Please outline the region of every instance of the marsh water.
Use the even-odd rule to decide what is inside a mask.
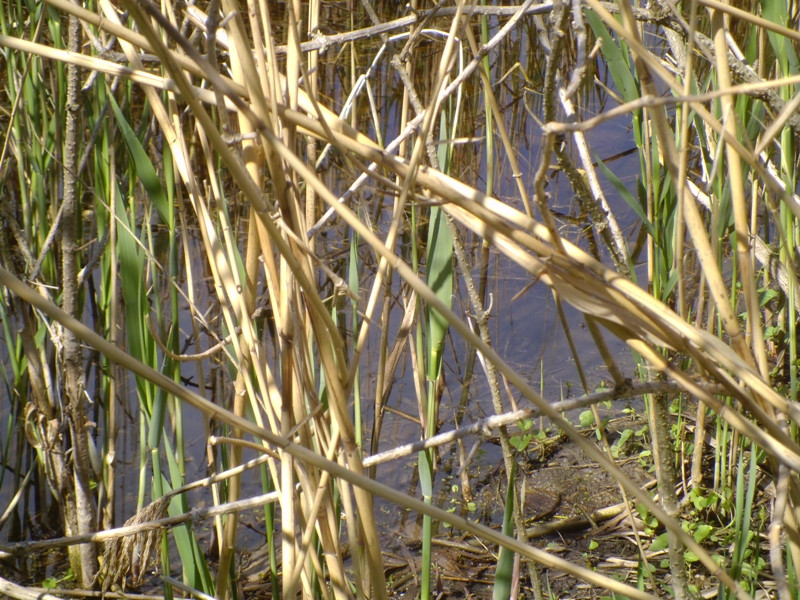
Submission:
[[[549,287],[535,284],[528,273],[490,249],[488,268],[491,342],[501,356],[552,402],[583,394],[576,365],[569,349]],[[492,67],[511,74],[496,92],[503,111],[499,116],[512,133],[524,183],[532,181],[539,161],[540,124],[531,115],[540,115],[541,57],[525,44],[509,44]],[[454,333],[447,338],[443,371],[445,381],[440,406],[440,420],[449,427],[457,414],[464,425],[494,413],[486,380],[478,363],[472,379],[466,377],[469,349]],[[130,374],[120,381],[118,446],[114,457],[117,467],[115,519],[118,526],[135,512],[139,495],[140,425],[137,388]],[[411,359],[404,353],[385,410],[377,450],[383,451],[420,439],[419,407]],[[0,540],[55,537],[61,530],[49,514],[54,502],[29,487],[19,502],[16,526],[10,520],[0,532]],[[455,169],[462,180],[480,189],[486,186],[487,160],[473,141],[486,136],[480,118],[466,110],[460,134],[462,147]],[[190,408],[185,407],[186,482],[206,476],[209,432],[207,420]],[[371,75],[385,140],[397,135],[399,85],[386,60]],[[581,244],[583,221],[567,178],[557,173],[549,181],[552,211],[561,217],[562,235]],[[633,146],[628,116],[596,126],[588,135],[591,149],[601,161],[623,154]],[[366,448],[370,444],[380,331],[373,331],[364,352],[359,375]],[[577,311],[565,304],[568,322],[592,386],[609,382],[607,374]],[[318,255],[346,280],[349,231],[335,220],[317,239]],[[419,496],[415,455],[378,466],[376,479]],[[438,502],[445,505],[458,495],[456,474],[463,468],[454,445],[440,449],[441,471],[437,480]],[[11,566],[18,579],[37,585],[63,568],[60,555],[46,553]],[[394,197],[377,188],[355,197],[365,215],[370,215],[378,232],[385,231]],[[402,527],[407,538],[414,538],[415,520],[384,501],[375,506],[385,535],[390,538]],[[514,206],[521,206],[508,162],[499,151],[494,176],[496,196]],[[233,392],[224,362],[207,374],[206,388],[214,401],[229,406]],[[609,184],[603,182],[609,201],[631,243],[638,235],[638,222]],[[621,157],[606,164],[632,190],[640,167],[636,157]],[[264,538],[259,516],[242,514],[242,545],[257,547]],[[473,459],[476,472],[502,461],[498,446],[488,441]],[[372,280],[377,261],[368,247],[360,249],[362,299]],[[193,339],[190,313],[186,310],[181,339],[190,353],[205,350],[206,341]],[[603,103],[590,86],[581,98],[583,119],[603,110]],[[396,330],[402,317],[403,284],[396,277],[391,291],[396,300],[389,327]],[[452,303],[457,313],[467,317],[473,310],[458,277]],[[477,280],[481,240],[468,235],[463,240]],[[196,274],[208,271],[200,242],[188,223],[188,239],[198,240],[192,252]],[[633,376],[631,355],[625,344],[609,338],[610,348]],[[0,485],[0,508],[9,505],[17,492],[9,475]],[[198,305],[213,308],[216,301],[212,290],[201,281],[196,290]],[[258,472],[245,476],[244,494],[260,494],[262,484]],[[333,163],[329,180],[332,190],[344,194],[347,184]],[[244,211],[232,214],[235,227],[243,242],[248,228]],[[0,402],[0,420],[6,433],[14,426],[9,421],[10,401]],[[332,109],[342,110],[341,86],[330,82]],[[196,386],[198,374],[188,365],[180,373],[186,385]],[[192,505],[199,506],[212,501],[202,492],[193,492]],[[92,376],[101,366],[92,363],[87,367],[90,397],[94,393]],[[371,58],[379,47],[371,40],[359,50]],[[363,103],[358,119],[366,122],[370,114]],[[13,452],[4,433],[0,435],[5,452]],[[270,332],[264,328],[264,346],[271,349]],[[352,322],[343,326],[352,345]],[[200,538],[212,545],[210,527]],[[346,23],[330,23],[334,31],[346,27]],[[597,77],[604,78],[602,62],[597,64]],[[430,58],[421,50],[418,59],[422,64]],[[513,72],[514,65],[526,72],[524,78]],[[10,372],[7,355],[2,356],[6,374]],[[467,96],[478,94],[478,90],[465,88]],[[462,393],[466,385],[466,402],[462,404]],[[488,515],[495,523],[500,514]],[[517,396],[521,408],[529,407]],[[328,285],[320,275],[320,286]],[[245,459],[256,456],[245,452]]]

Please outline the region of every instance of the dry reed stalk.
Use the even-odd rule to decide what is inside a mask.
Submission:
[[[369,147],[365,147],[350,143],[350,138],[339,138],[340,143],[344,143],[348,148],[357,152],[360,151],[365,157],[378,160],[386,166],[400,170],[401,173],[405,171],[404,165],[400,164],[390,157],[384,155],[380,155],[374,150]],[[313,132],[315,128],[312,122],[305,119],[301,119],[303,125],[308,131]],[[508,211],[507,207],[502,207],[501,213],[511,217],[519,223],[521,219]],[[479,233],[486,234],[487,230],[486,225],[477,226],[473,223],[473,228]],[[427,171],[423,170],[418,176],[426,179]],[[496,219],[490,217],[483,220],[489,223],[493,221],[496,223]],[[451,183],[454,188],[461,188],[464,187],[452,182],[446,182]],[[498,240],[497,236],[489,229],[488,234]],[[442,179],[442,175],[435,175],[434,179]],[[771,400],[776,401],[775,395],[771,395]],[[452,194],[443,193],[444,196],[452,196]],[[486,213],[482,213],[481,217],[487,217]],[[519,234],[515,234],[511,237],[519,237]],[[329,131],[333,131],[333,129],[325,127]],[[476,206],[472,205],[473,210],[476,210]],[[474,191],[468,195],[474,196]],[[540,266],[536,271],[542,270]],[[434,186],[440,189],[442,186]],[[428,181],[420,182],[424,184]],[[456,197],[451,199],[458,200]],[[524,262],[528,262],[526,258]]]
[[[496,352],[487,346],[473,333],[472,329],[451,313],[402,261],[390,251],[382,246],[380,241],[345,207],[341,206],[324,186],[318,185],[317,190],[321,197],[338,211],[340,216],[384,256],[388,258],[400,275],[404,277],[430,305],[447,317],[450,325],[496,364],[497,368],[529,399],[591,457],[625,486],[626,491],[637,498],[689,548],[699,556],[703,564],[739,595],[743,594],[736,584],[691,537],[684,532],[676,521],[667,515],[645,494],[634,484],[591,443],[586,440],[542,398],[504,362]],[[564,242],[563,247],[568,248],[572,258],[581,258],[599,272],[607,275],[606,285],[613,290],[612,285],[624,286],[625,280],[587,256],[581,250]],[[297,169],[302,171],[307,182],[316,184],[314,175],[310,172],[286,150],[282,148],[284,157]],[[437,182],[444,180],[451,181],[443,175],[422,168],[418,173],[419,182],[424,185],[426,180]],[[517,231],[512,233],[511,238],[530,240],[542,253],[548,252],[548,246],[526,234]],[[485,224],[476,227],[478,232],[497,244],[502,238]],[[510,252],[516,258],[527,255],[539,275],[543,269],[543,264],[531,256],[518,250]],[[544,236],[549,236],[544,227],[533,222],[530,227]],[[472,189],[470,196],[479,197],[487,203],[495,202]],[[457,218],[465,214],[457,212],[455,206],[445,205],[446,209]],[[636,290],[655,303],[652,298],[631,283]],[[452,180],[452,186],[462,189],[467,187]],[[393,167],[401,166],[393,160],[388,162]],[[513,210],[506,207],[506,214],[513,216]],[[549,249],[549,258],[556,256],[555,251]],[[447,194],[451,201],[456,201],[451,192]],[[464,196],[457,199],[464,204]],[[471,204],[472,209],[483,210]],[[526,220],[520,213],[518,219]],[[568,261],[573,267],[578,264]],[[374,151],[368,150],[370,155],[374,155]],[[513,248],[510,243],[507,249]],[[668,313],[669,309],[662,307]]]
[[[286,451],[301,459],[371,492],[437,519],[474,533],[493,543],[499,543],[546,566],[574,574],[580,578],[611,590],[615,590],[634,598],[653,598],[648,594],[644,594],[631,587],[598,575],[544,552],[519,543],[496,532],[413,498],[400,494],[395,490],[364,477],[360,474],[324,459],[314,452],[243,420],[187,390],[161,374],[132,359],[125,353],[30,290],[0,267],[0,280],[16,294],[71,329],[84,341],[96,348],[111,360],[120,363],[133,372],[162,387],[176,396],[221,421],[237,427]],[[497,360],[501,370],[505,365],[490,348],[481,348],[484,353]],[[641,498],[657,516],[661,511],[645,496]],[[527,385],[512,373],[512,379],[527,389]],[[481,347],[481,341],[476,337],[473,341]],[[564,423],[568,431],[573,430],[569,424]],[[592,446],[583,445],[591,453]],[[726,580],[725,573],[720,573],[721,579]],[[528,394],[535,396],[534,392],[528,388]],[[573,431],[577,439],[584,440]],[[561,420],[557,415],[552,415],[557,420]],[[729,583],[735,590],[735,584]]]
[[[684,188],[681,205],[688,232],[699,252],[706,281],[732,341],[729,345],[690,323],[642,290],[559,237],[553,222],[542,225],[527,215],[421,164],[423,153],[438,107],[449,90],[443,83],[450,68],[447,48],[440,63],[433,95],[419,117],[422,132],[408,161],[389,154],[324,107],[311,86],[304,90],[299,84],[303,61],[297,28],[299,5],[292,4],[286,75],[278,72],[275,48],[265,30],[254,58],[241,16],[231,21],[234,81],[222,79],[212,63],[165,48],[131,3],[145,38],[109,22],[103,27],[159,55],[173,80],[155,80],[138,72],[117,72],[148,82],[148,98],[170,143],[199,221],[229,331],[237,331],[233,347],[240,374],[233,414],[211,409],[193,396],[173,390],[232,426],[235,436],[248,432],[281,447],[281,463],[270,462],[271,477],[283,488],[284,589],[291,591],[323,570],[316,557],[304,553],[315,525],[319,524],[329,576],[342,586],[347,578],[338,552],[337,519],[323,490],[331,477],[340,477],[351,540],[364,536],[367,557],[357,577],[364,587],[372,576],[374,593],[385,594],[379,544],[372,520],[371,493],[388,492],[366,483],[347,406],[359,354],[373,319],[363,320],[355,359],[348,360],[342,351],[343,343],[325,305],[314,294],[313,242],[306,243],[313,211],[295,191],[305,182],[307,200],[322,199],[380,255],[381,265],[367,307],[370,318],[391,271],[404,278],[416,296],[446,315],[454,327],[521,390],[634,495],[632,483],[564,421],[461,320],[439,302],[394,251],[404,203],[424,196],[440,204],[453,219],[484,239],[585,314],[592,316],[646,357],[652,365],[715,409],[735,430],[757,442],[784,471],[800,471],[800,447],[786,434],[776,412],[798,421],[798,410],[773,389],[767,376],[747,236],[749,232],[741,174],[731,174],[737,185],[734,203],[747,303],[753,335],[751,344],[744,343],[726,285],[693,195]],[[345,154],[396,174],[402,191],[388,235],[381,241],[329,192],[295,150],[300,135],[333,145]],[[246,252],[246,279],[241,282],[236,266],[236,241],[218,233],[217,225],[228,226],[223,214],[215,215],[190,170],[188,144],[171,124],[179,114],[164,107],[154,90],[156,86],[180,92],[197,117],[197,130],[212,182],[215,156],[225,161],[251,203],[251,235]],[[678,83],[640,43],[630,13],[622,26],[598,2],[588,1],[612,29],[631,46],[648,96],[641,99],[655,123],[664,162],[675,181],[683,181],[687,158],[677,153],[662,106],[655,101],[651,75],[679,90]],[[765,186],[797,214],[797,201],[764,166],[760,156],[738,140],[730,119],[714,120],[697,97],[686,97],[686,107],[696,110],[726,145],[729,161],[747,161]],[[280,377],[272,373],[251,320],[261,258],[285,361]],[[689,357],[745,408],[728,407],[701,387],[699,375],[686,373],[664,359],[652,346],[670,348]],[[239,129],[248,134],[240,154],[231,150],[200,102],[236,106]],[[310,396],[311,364],[319,358],[330,393],[330,413],[323,416],[304,406]],[[680,529],[680,524],[653,509],[683,543],[697,552],[708,568],[741,596],[743,592]],[[284,222],[276,226],[263,187],[263,170],[271,174]],[[786,528],[795,546],[799,535],[792,516],[797,507],[798,490],[786,490]],[[215,89],[213,94],[196,95],[185,74],[205,76]],[[257,426],[243,422],[245,396],[259,420]],[[566,566],[518,545],[513,548],[552,566]],[[234,519],[229,519],[224,536],[230,546],[235,538]],[[340,445],[345,449],[340,466],[330,463]],[[546,124],[547,141],[563,124]],[[308,450],[316,445],[329,458],[326,462]],[[259,157],[251,133],[257,136],[265,154]],[[313,341],[319,350],[317,358],[306,351]],[[109,64],[88,61],[95,68],[110,69]],[[225,202],[224,192],[215,189],[215,200]],[[391,358],[384,358],[387,373],[393,371]],[[136,48],[130,48],[130,60],[135,66]],[[729,81],[719,93],[733,93]],[[262,414],[269,424],[269,432],[261,427]],[[775,121],[782,124],[789,117],[784,113]],[[122,570],[134,568],[122,559]],[[298,502],[295,483],[303,490]],[[721,41],[716,55],[725,54]],[[253,368],[254,379],[243,376]]]

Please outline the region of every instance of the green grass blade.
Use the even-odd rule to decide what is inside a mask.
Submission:
[[[214,585],[203,553],[189,525],[182,525],[173,529],[173,534],[180,556],[185,581],[193,588],[209,594],[214,594]],[[183,478],[170,443],[165,438],[165,451],[172,483],[171,490],[184,484]],[[190,510],[184,495],[178,495],[170,502],[169,513],[174,516],[184,514]],[[236,518],[233,514],[226,518]]]
[[[428,251],[427,256],[428,284],[438,298],[448,306],[451,306],[453,287],[453,242],[445,213],[438,207],[432,207],[428,235]],[[435,310],[429,310],[428,318],[429,322],[429,335],[428,376],[432,382],[438,379],[441,366],[441,356],[448,327],[448,321]],[[434,433],[429,430],[429,436]]]
[[[634,212],[640,220],[646,227],[650,235],[654,235],[654,229],[653,225],[647,217],[645,211],[640,202],[631,192],[625,184],[605,164],[599,157],[596,157],[597,163],[606,177],[623,199]]]
[[[452,301],[453,279],[453,240],[447,221],[447,217],[440,207],[433,207],[430,212],[426,258],[427,274],[427,284],[440,300],[449,307]],[[436,389],[441,370],[443,348],[449,324],[446,318],[436,310],[428,308],[427,384],[426,428],[425,435],[429,437],[435,435],[438,412]],[[421,599],[426,600],[430,595],[431,561],[433,526],[430,516],[423,517]],[[427,503],[432,500],[434,474],[433,470],[434,460],[433,449],[420,453],[419,470],[423,497]],[[447,135],[443,116],[441,135]]]
[[[592,10],[586,11],[586,17],[596,37],[602,41],[602,51],[608,69],[611,75],[617,90],[625,102],[630,102],[640,97],[641,93],[637,82],[634,76],[627,49],[618,46],[612,35],[599,17]]]
[[[166,194],[155,169],[135,133],[122,113],[113,96],[109,94],[108,99],[113,110],[117,123],[135,167],[136,174],[147,192],[150,200],[155,206],[163,222],[172,229],[174,225],[174,213],[170,209]]]
[[[433,527],[432,519],[428,515],[423,516],[422,534],[422,552],[421,556],[422,566],[420,596],[422,600],[427,600],[431,594],[432,543]],[[432,452],[428,451],[420,451],[418,460],[420,479],[420,487],[424,501],[428,503],[432,501],[434,473]]]
[[[493,589],[493,600],[508,600],[511,594],[513,582],[513,571],[515,554],[511,551],[505,548],[500,548],[499,556],[496,569],[495,581]],[[514,509],[516,482],[515,479],[516,463],[513,463],[512,471],[509,475],[509,481],[506,496],[506,503],[504,513],[502,530],[505,535],[513,536],[514,522]]]

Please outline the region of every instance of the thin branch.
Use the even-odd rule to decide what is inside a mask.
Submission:
[[[438,434],[427,439],[399,446],[381,453],[367,457],[362,461],[365,467],[381,464],[411,455],[422,450],[439,446],[473,435],[482,435],[488,438],[495,437],[495,430],[540,416],[542,412],[535,408],[518,410],[491,416],[460,428]],[[564,412],[586,407],[609,400],[617,400],[655,393],[678,392],[683,389],[679,384],[670,382],[646,382],[631,385],[621,390],[612,389],[552,404],[553,409],[559,412]],[[716,386],[708,386],[709,393],[723,392]]]

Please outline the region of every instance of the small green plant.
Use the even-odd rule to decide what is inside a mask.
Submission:
[[[462,499],[460,493],[460,487],[456,484],[452,484],[450,487],[450,497],[449,502],[450,506],[445,509],[448,513],[455,513],[458,509],[462,502]],[[442,525],[446,530],[452,526],[448,523],[443,521]],[[470,503],[474,506],[475,504],[474,502]]]
[[[63,583],[73,582],[76,580],[75,576],[71,568],[68,568],[64,575],[59,578],[51,576],[42,581],[42,587],[46,589],[54,589],[59,587],[63,587]]]
[[[509,437],[509,442],[519,454],[520,453],[525,452],[534,436],[531,432],[533,425],[533,419],[525,419],[518,423],[519,433]]]
[[[628,428],[623,430],[615,441],[611,444],[611,453],[614,458],[618,458],[625,452],[628,441],[635,437],[635,433],[634,430]]]
[[[720,499],[719,495],[712,491],[705,490],[696,486],[689,491],[688,498],[694,509],[695,513],[698,513],[702,511],[712,510],[719,503]]]
[[[644,530],[643,532],[646,537],[651,537],[659,525],[657,519],[651,515],[647,507],[639,502],[636,507],[638,513],[644,525]]]

